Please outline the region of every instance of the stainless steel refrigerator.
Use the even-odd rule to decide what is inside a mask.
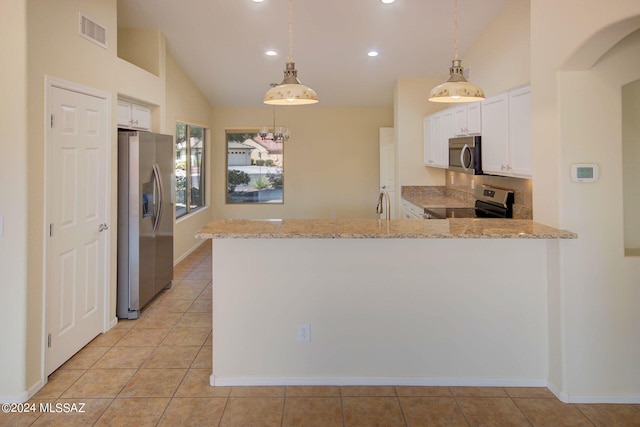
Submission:
[[[119,318],[134,319],[138,318],[140,310],[164,289],[170,288],[173,276],[173,222],[172,180],[174,164],[174,145],[172,136],[139,131],[128,131],[120,130],[118,136],[118,253],[117,314]]]

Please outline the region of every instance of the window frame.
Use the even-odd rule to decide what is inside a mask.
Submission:
[[[204,126],[183,121],[176,121],[176,141],[174,145],[174,174],[175,178],[174,189],[176,195],[175,206],[175,219],[177,220],[207,207],[206,187],[206,168],[207,164],[206,157],[207,152],[206,143],[209,129]],[[200,160],[199,175],[199,183],[200,197],[202,200],[200,205],[192,207],[192,192],[188,190],[192,184],[193,170],[191,149],[191,128],[193,127],[202,129],[202,152]],[[185,184],[186,190],[184,190],[185,196],[184,208],[178,208],[178,197],[180,193],[178,189],[179,182],[178,175],[178,161],[185,161]],[[178,150],[178,126],[185,126],[185,145],[184,150]]]

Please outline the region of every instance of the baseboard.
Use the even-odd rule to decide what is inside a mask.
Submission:
[[[572,394],[558,390],[552,383],[548,383],[547,387],[561,402],[575,404],[575,403],[592,404],[640,404],[640,395],[586,395]]]
[[[109,322],[109,325],[108,330],[110,330],[117,325],[118,321],[118,319],[119,318],[115,317]]]
[[[531,379],[451,378],[400,377],[225,377],[217,377],[210,375],[210,386],[331,386],[390,386],[394,385],[401,386],[480,386],[489,387],[493,386],[500,387],[547,387],[547,381]]]
[[[174,267],[176,266],[182,261],[198,249],[200,246],[208,241],[207,239],[203,239],[198,241],[197,242],[194,246],[185,252],[184,254],[174,261]]]
[[[39,381],[27,390],[15,395],[0,395],[0,403],[23,403],[25,402],[41,389],[44,385],[43,381]]]

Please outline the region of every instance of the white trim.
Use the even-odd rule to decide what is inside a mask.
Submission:
[[[569,404],[583,403],[586,404],[595,404],[599,403],[604,404],[640,404],[640,395],[587,395],[571,394],[558,390],[553,384],[549,382],[547,387],[561,402]]]
[[[184,221],[189,219],[199,214],[200,213],[205,211],[209,209],[209,205],[208,204],[188,213],[181,216],[177,218],[175,218],[175,210],[174,212],[175,224],[177,224]]]
[[[29,392],[25,391],[19,394],[13,395],[0,395],[0,402],[5,403],[23,403],[27,401],[37,390],[35,390],[31,395]],[[39,381],[38,385],[40,389],[42,386]]]
[[[105,193],[107,197],[105,205],[105,222],[111,226],[111,184],[112,146],[112,131],[113,127],[112,114],[112,93],[85,86],[48,75],[44,75],[44,136],[43,140],[44,148],[44,174],[45,180],[48,175],[49,154],[48,149],[49,144],[48,135],[49,118],[52,113],[50,109],[50,90],[55,87],[106,100],[105,112],[106,116],[106,125],[105,132],[106,144],[105,149],[106,163],[105,167],[106,173]],[[46,340],[46,299],[48,239],[46,238],[48,231],[48,195],[46,184],[43,189],[44,194],[43,225],[43,238],[42,301],[41,312],[42,310],[41,362],[40,380],[30,390],[34,393],[45,385],[47,381],[45,374]],[[109,318],[110,309],[110,268],[111,234],[107,232],[105,247],[106,264],[105,269],[105,283],[103,291],[104,316],[103,323],[103,332],[109,331],[111,322]],[[112,227],[113,231],[118,227]]]
[[[113,317],[110,321],[108,326],[108,330],[110,330],[116,326],[118,322],[118,318],[117,317]]]
[[[210,375],[210,386],[296,386],[300,385],[315,386],[351,386],[355,385],[362,386],[462,386],[505,387],[547,387],[547,380],[525,379],[483,378],[440,378],[418,377],[293,377],[217,377]]]

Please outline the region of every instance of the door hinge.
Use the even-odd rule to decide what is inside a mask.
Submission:
[[[50,348],[51,348],[51,334],[48,334],[47,341],[47,347]]]
[[[50,119],[50,127],[53,128],[54,126],[54,116],[55,115],[51,114]]]
[[[50,235],[51,238],[53,235],[53,223],[50,223],[49,231]]]

